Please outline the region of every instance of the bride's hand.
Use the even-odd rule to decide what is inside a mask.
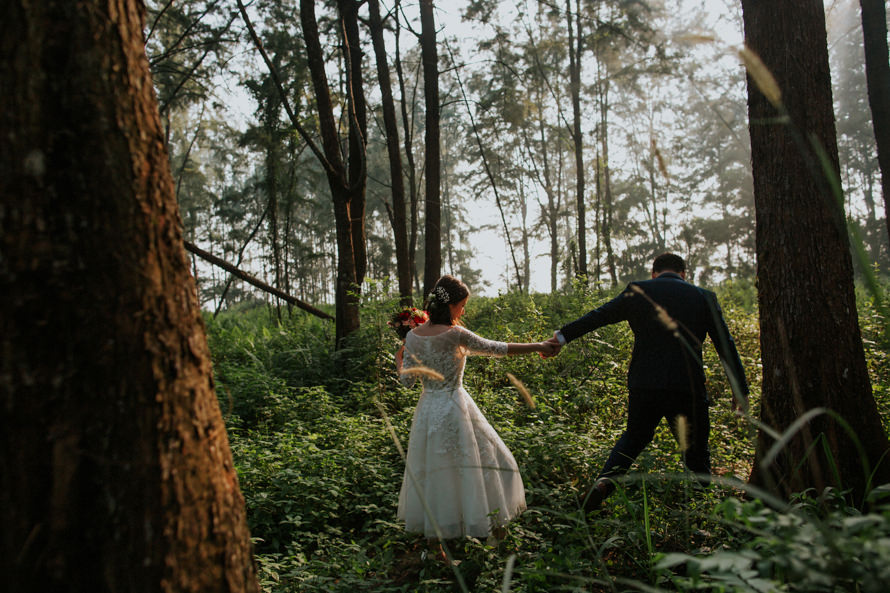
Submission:
[[[554,337],[542,342],[542,349],[541,354],[542,358],[549,358],[557,355],[560,353],[562,346],[559,342],[556,337]]]
[[[395,360],[397,372],[401,372],[405,347],[404,343],[395,354]]]
[[[553,343],[554,342],[546,341],[540,343],[540,353],[542,358],[550,358],[558,353],[558,346]]]

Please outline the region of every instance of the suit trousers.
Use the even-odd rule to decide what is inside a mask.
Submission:
[[[626,429],[612,450],[598,478],[614,478],[625,474],[642,450],[652,441],[656,429],[662,418],[666,418],[673,434],[680,444],[687,447],[683,454],[684,463],[689,470],[697,474],[710,474],[710,453],[708,443],[710,429],[708,401],[704,395],[680,391],[658,390],[636,390],[629,393],[627,422]],[[685,443],[677,431],[677,419],[680,415],[686,417]],[[610,492],[614,487],[610,480],[605,481]]]

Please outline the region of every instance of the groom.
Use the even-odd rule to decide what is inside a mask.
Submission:
[[[738,411],[745,405],[748,389],[742,364],[714,293],[687,283],[685,262],[679,255],[664,253],[653,261],[651,279],[630,284],[615,298],[558,330],[550,340],[558,345],[556,352],[565,344],[602,326],[627,320],[634,335],[634,345],[628,373],[628,415],[626,429],[616,444],[584,502],[585,511],[597,510],[603,501],[615,488],[613,480],[627,472],[631,464],[653,438],[655,429],[663,417],[667,419],[673,434],[677,437],[677,418],[684,415],[688,429],[684,462],[689,470],[705,478],[710,472],[708,396],[706,392],[702,358],[702,344],[706,335],[710,336],[733,387],[733,406]]]

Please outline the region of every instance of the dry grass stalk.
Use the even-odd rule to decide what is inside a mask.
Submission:
[[[518,391],[525,401],[530,408],[535,409],[536,405],[530,393],[521,381],[517,379],[514,375],[510,373],[505,373],[510,381]]]
[[[716,40],[715,36],[699,34],[687,34],[674,37],[673,39],[676,43],[693,45],[697,44],[714,43]]]
[[[444,379],[443,375],[436,371],[428,367],[422,366],[414,366],[401,371],[401,375],[414,375],[438,381],[443,381]]]
[[[676,419],[676,434],[680,449],[681,452],[685,452],[689,447],[689,437],[688,439],[689,425],[686,416],[682,415],[678,415]]]
[[[743,62],[752,80],[761,92],[776,109],[782,109],[782,96],[780,87],[772,74],[757,54],[746,46],[739,51],[739,55]]]
[[[649,301],[655,309],[657,317],[664,327],[676,335],[679,335],[679,325],[666,311],[666,310],[650,298],[640,287],[635,284],[630,285],[632,291],[641,295]]]

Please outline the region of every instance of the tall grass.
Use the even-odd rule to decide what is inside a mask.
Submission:
[[[744,484],[753,456],[755,429],[730,411],[728,385],[712,346],[705,347],[706,377],[718,404],[712,409],[712,462],[718,483],[702,490],[684,473],[680,451],[667,426],[662,426],[633,471],[598,516],[585,517],[579,509],[581,496],[623,429],[626,416],[625,374],[632,338],[627,327],[607,327],[572,344],[556,358],[543,361],[537,357],[473,358],[468,362],[465,385],[514,454],[524,478],[529,509],[510,525],[506,539],[497,548],[472,538],[448,542],[456,564],[447,565],[421,553],[427,548],[422,536],[406,533],[394,517],[404,465],[394,440],[406,443],[418,390],[402,387],[394,372],[393,355],[399,343],[385,322],[397,303],[378,298],[364,304],[362,328],[341,352],[332,351],[333,331],[326,323],[300,314],[279,322],[264,307],[223,314],[208,323],[220,401],[227,421],[265,591],[459,591],[457,571],[467,591],[625,591],[630,590],[841,591],[855,583],[862,591],[890,565],[890,516],[879,506],[869,515],[847,508],[836,493],[805,493],[792,506],[780,507],[746,500]],[[482,336],[511,341],[538,340],[612,295],[578,289],[564,295],[528,296],[514,294],[470,300],[465,325]],[[752,382],[752,410],[759,404],[757,313],[744,306],[746,296],[721,295],[725,313]],[[863,314],[870,368],[877,384],[887,385],[888,367],[883,341],[883,318],[868,308]],[[888,410],[887,390],[876,389],[882,411]],[[532,409],[515,385],[521,385],[536,405]]]

